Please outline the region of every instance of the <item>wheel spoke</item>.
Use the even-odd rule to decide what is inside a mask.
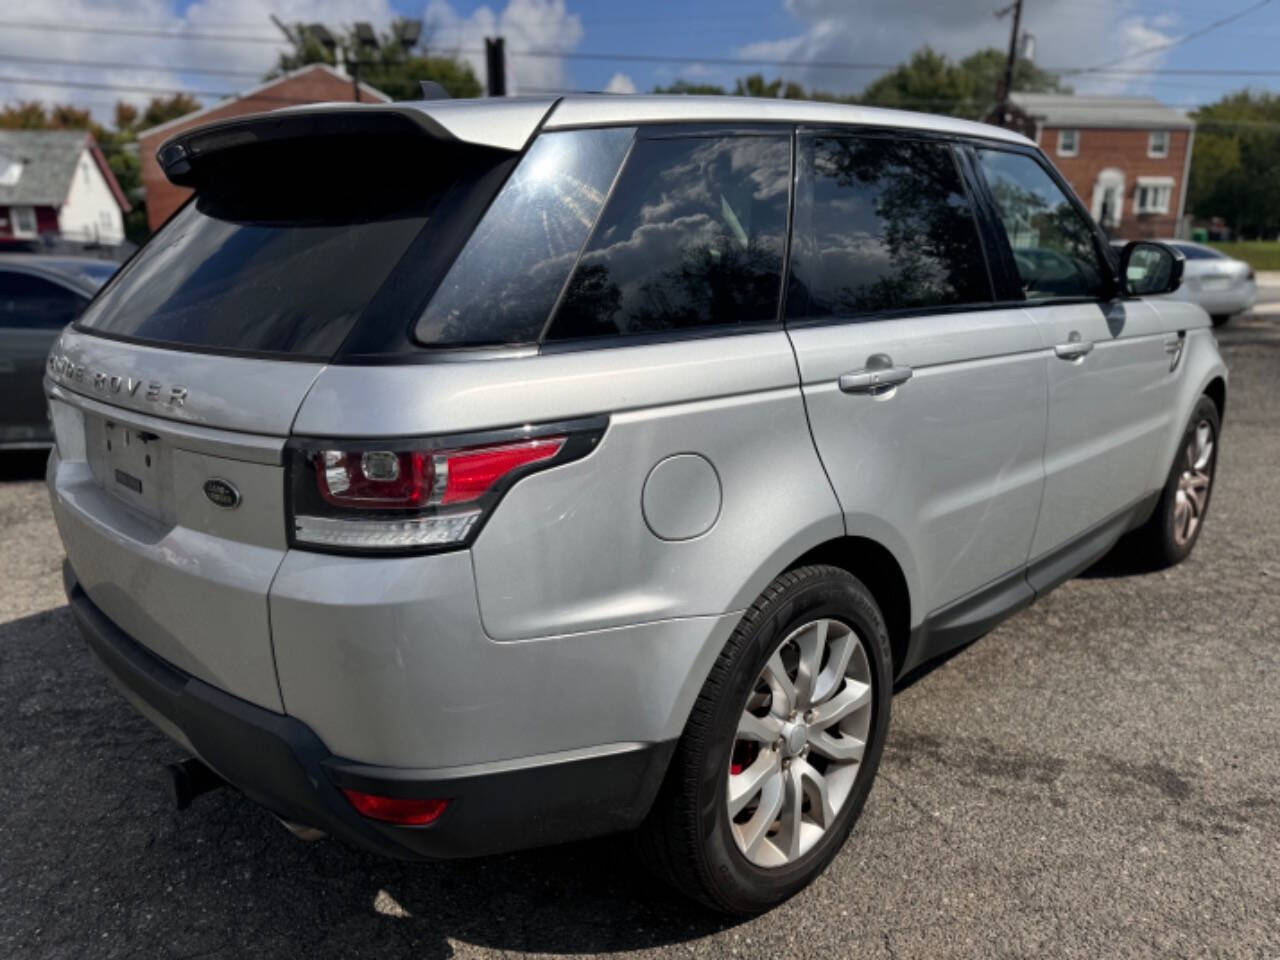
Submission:
[[[785,795],[781,817],[781,826],[775,842],[790,861],[800,856],[802,836],[803,814],[803,783],[799,764],[794,764],[783,774]]]
[[[820,820],[820,824],[825,830],[833,825],[836,814],[831,802],[826,780],[822,773],[806,762],[801,761],[797,764],[804,786],[805,792],[809,798],[811,815]]]
[[[737,739],[770,744],[774,743],[780,735],[782,726],[781,721],[772,715],[761,717],[749,712],[744,712],[740,718],[737,729]]]
[[[1201,471],[1196,471],[1191,477],[1187,479],[1185,488],[1190,502],[1197,516],[1203,515],[1205,509],[1210,482],[1209,475]]]
[[[748,857],[756,856],[771,827],[783,810],[785,790],[782,774],[779,770],[779,775],[766,782],[761,792],[761,801],[756,811],[747,823],[736,827],[743,851]]]
[[[824,729],[837,723],[852,713],[869,703],[871,698],[871,685],[847,677],[843,689],[815,708],[810,726],[817,729]]]
[[[804,709],[812,703],[814,690],[820,669],[828,631],[828,621],[820,620],[812,624],[799,635],[794,641],[799,652],[799,656],[795,686],[796,694],[795,709]]]
[[[754,763],[738,774],[730,775],[728,787],[728,806],[730,817],[734,817],[759,793],[763,790],[769,779],[780,775],[780,759],[774,751],[762,751]]]
[[[771,712],[776,716],[786,716],[796,709],[797,695],[796,688],[789,676],[782,661],[780,651],[775,651],[765,666],[763,673],[774,694],[774,700]]]
[[[1192,468],[1198,471],[1202,471],[1206,469],[1211,458],[1214,444],[1211,426],[1206,422],[1202,422],[1196,430],[1194,459],[1192,463]]]
[[[831,697],[840,687],[853,652],[858,642],[857,638],[853,631],[845,627],[845,632],[833,641],[828,635],[828,645],[830,655],[827,666],[822,670],[815,685],[812,700],[813,704],[819,704]]]
[[[811,750],[836,762],[854,762],[861,761],[866,746],[865,742],[855,737],[846,735],[836,736],[826,730],[810,736],[809,743]]]

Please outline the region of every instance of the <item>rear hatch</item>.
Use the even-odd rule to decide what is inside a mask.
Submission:
[[[287,547],[284,449],[294,417],[320,371],[352,342],[365,354],[407,352],[415,305],[429,297],[433,262],[446,254],[473,208],[481,210],[513,155],[509,149],[465,143],[419,108],[311,108],[218,125],[166,143],[159,156],[172,180],[197,190],[190,200],[102,291],[75,326],[64,333],[50,356],[46,384],[58,444],[49,479],[57,522],[72,569],[89,598],[127,633],[178,668],[258,705],[282,711],[272,652],[267,594]],[[551,103],[525,111],[526,139]]]

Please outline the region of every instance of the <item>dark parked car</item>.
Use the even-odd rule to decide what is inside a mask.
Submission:
[[[46,358],[60,331],[80,314],[92,296],[120,266],[116,263],[97,259],[30,255],[7,255],[0,258],[0,449],[45,448],[53,443],[42,386]]]

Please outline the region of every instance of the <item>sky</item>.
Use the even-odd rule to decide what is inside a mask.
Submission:
[[[431,49],[468,59],[483,80],[483,37],[501,34],[507,39],[509,84],[515,91],[575,90],[645,92],[678,79],[732,86],[733,79],[755,71],[836,93],[853,93],[924,44],[957,59],[983,47],[1007,47],[1010,21],[993,15],[1004,0],[652,0],[637,4],[589,0],[234,0],[5,0],[0,5],[0,102],[35,99],[87,106],[106,121],[117,98],[143,104],[150,88],[208,91],[205,102],[214,102],[217,94],[246,89],[271,67],[284,44],[268,15],[290,22],[323,22],[333,26],[364,20],[383,27],[396,15],[422,19]],[[1133,56],[1254,6],[1260,0],[1025,0],[1023,29],[1035,37],[1034,61],[1047,69],[1077,70],[1128,57],[1113,70],[1064,76],[1077,92],[1152,95],[1173,106],[1193,107],[1245,86],[1280,92],[1280,0],[1273,0],[1237,20],[1169,49]],[[1271,76],[1145,73],[1152,69],[1192,71],[1271,70]],[[783,65],[716,62],[735,59],[787,62]],[[147,30],[181,36],[143,36]]]

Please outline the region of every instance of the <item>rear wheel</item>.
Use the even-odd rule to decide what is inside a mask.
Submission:
[[[1157,567],[1171,566],[1185,559],[1194,547],[1207,515],[1216,467],[1221,416],[1211,398],[1200,397],[1183,436],[1157,507],[1148,522],[1134,534],[1133,545],[1142,559]]]
[[[1231,314],[1214,314],[1210,316],[1214,327],[1218,327],[1226,325],[1231,319],[1233,315]]]
[[[817,876],[837,853],[862,808],[877,769],[889,721],[892,670],[888,636],[881,613],[867,589],[847,572],[830,566],[808,566],[781,575],[751,607],[714,666],[700,694],[640,841],[647,860],[663,878],[714,909],[743,915],[762,911],[794,894]]]

